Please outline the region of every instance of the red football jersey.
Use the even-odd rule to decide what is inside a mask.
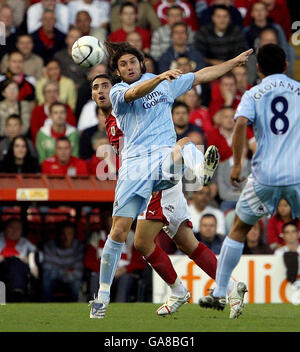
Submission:
[[[117,121],[115,117],[111,114],[106,118],[105,124],[106,126],[106,131],[109,141],[117,155],[119,154],[120,150],[120,140],[123,136],[123,134],[122,132],[117,125]]]

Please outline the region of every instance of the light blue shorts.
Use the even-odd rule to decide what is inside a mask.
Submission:
[[[138,215],[145,211],[149,200],[153,191],[170,188],[174,186],[174,183],[164,180],[161,171],[162,163],[166,156],[170,154],[172,148],[162,148],[162,149],[152,153],[149,155],[143,155],[138,157],[123,159],[122,165],[119,171],[119,176],[115,192],[115,199],[113,209],[113,216],[129,217],[135,219],[139,216]]]
[[[283,198],[288,202],[291,207],[293,218],[300,217],[300,184],[285,186],[268,186],[258,183],[254,178],[252,174],[249,174],[248,180],[236,205],[236,213],[242,221],[250,225],[254,225],[263,215],[273,215],[278,205],[279,201]]]

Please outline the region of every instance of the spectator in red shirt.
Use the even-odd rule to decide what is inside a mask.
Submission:
[[[148,53],[150,49],[151,36],[149,31],[140,27],[136,26],[137,18],[137,9],[134,4],[130,2],[126,2],[120,6],[120,19],[122,26],[121,28],[115,31],[110,34],[109,39],[112,42],[122,42],[126,41],[127,34],[134,31],[139,33],[141,35],[143,43],[143,50]]]
[[[282,246],[286,245],[285,244],[282,231],[283,226],[287,223],[293,221],[291,208],[289,204],[285,199],[281,199],[279,203],[276,211],[274,215],[268,220],[267,227],[267,239],[268,243],[273,250],[275,250]],[[295,221],[300,232],[300,220]],[[300,238],[299,241],[300,244]]]
[[[201,95],[198,94],[197,89],[198,88],[194,87],[193,88],[185,93],[183,97],[183,101],[187,104],[190,110],[189,118],[189,122],[193,124],[202,128],[206,134],[213,130],[215,128],[214,127],[211,121],[208,110],[206,107],[201,105],[202,101],[201,100]]]
[[[213,85],[211,93],[211,99],[209,109],[210,116],[214,125],[219,125],[218,116],[215,114],[224,106],[231,106],[236,109],[240,101],[237,95],[237,82],[235,77],[231,71],[220,78],[219,82]]]
[[[32,138],[34,143],[38,132],[41,127],[46,123],[51,123],[49,116],[49,109],[52,103],[59,101],[59,86],[58,82],[49,80],[51,81],[46,82],[42,90],[45,102],[41,105],[37,105],[33,110],[31,115],[30,128]],[[65,104],[67,112],[67,121],[71,126],[76,126],[76,119],[74,114],[71,108],[68,104]]]
[[[180,0],[161,0],[159,3],[154,6],[158,16],[160,19],[163,25],[167,23],[167,12],[168,8],[174,5],[178,5],[179,6],[183,9],[184,15],[184,21],[190,26],[193,31],[197,31],[199,27],[198,22],[195,11],[193,7],[189,2]]]
[[[29,270],[28,259],[29,255],[37,250],[35,246],[25,238],[22,237],[23,228],[21,220],[12,218],[13,219],[8,220],[5,225],[3,234],[0,234],[0,281],[4,282],[6,286],[7,301],[13,302],[20,301],[24,301],[29,293],[28,288],[30,269]]]
[[[0,80],[1,84],[0,87],[0,91],[2,91],[3,84],[8,81],[11,80],[17,83],[19,88],[19,93],[18,100],[20,101],[24,100],[31,101],[35,101],[35,87],[36,81],[33,76],[29,76],[24,73],[24,56],[18,51],[14,51],[9,54],[8,59],[8,68],[6,73],[0,75]],[[3,97],[1,93],[0,100],[3,100]]]
[[[72,156],[72,149],[70,140],[65,136],[56,138],[55,151],[55,155],[44,160],[42,164],[42,174],[59,175],[67,175],[72,176],[87,175],[88,173],[86,163],[82,159]]]
[[[235,110],[230,106],[225,106],[220,109],[219,113],[220,121],[220,126],[213,129],[207,136],[207,146],[214,145],[219,149],[220,159],[221,162],[229,159],[232,155],[232,149],[231,147],[232,143],[232,139],[234,127],[234,120]],[[248,143],[252,143],[253,135],[252,131],[247,129],[247,137]]]

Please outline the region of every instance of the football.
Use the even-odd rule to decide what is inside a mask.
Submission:
[[[78,39],[72,46],[72,57],[75,63],[83,67],[88,68],[95,66],[101,63],[104,59],[106,55],[105,52],[104,44],[99,40],[95,37],[91,36],[83,36]]]

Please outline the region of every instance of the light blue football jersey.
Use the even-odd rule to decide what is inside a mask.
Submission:
[[[184,74],[178,78],[170,82],[166,80],[160,83],[152,92],[141,98],[129,103],[126,102],[124,96],[127,90],[141,82],[155,77],[154,74],[147,73],[142,75],[139,81],[129,84],[122,82],[113,86],[110,92],[110,98],[112,103],[113,115],[117,118],[118,124],[124,135],[124,145],[122,151],[122,160],[139,155],[147,154],[162,147],[168,147],[173,146],[176,142],[176,135],[172,119],[171,108],[173,103],[176,98],[192,88],[194,81],[194,73]]]
[[[257,144],[257,150],[253,157],[252,164],[252,173],[256,180],[263,185],[278,186],[294,185],[300,183],[300,83],[287,77],[285,74],[274,74],[264,78],[260,84],[245,92],[237,109],[235,116],[235,120],[240,116],[244,116],[253,124],[255,137]]]

